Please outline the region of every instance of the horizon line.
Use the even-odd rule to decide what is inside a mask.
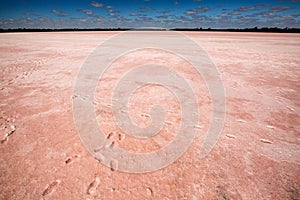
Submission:
[[[204,28],[200,27],[190,28],[166,28],[154,27],[132,28],[123,28],[117,27],[119,28],[54,28],[56,29],[50,28],[10,28],[6,29],[0,28],[0,33],[7,32],[52,32],[73,31],[127,31],[131,30],[142,31],[200,31],[198,32],[205,31],[209,31],[216,32],[220,31],[229,32],[265,32],[286,33],[300,33],[300,28],[288,27],[284,28],[274,27],[265,27],[257,28],[259,27],[243,28]]]

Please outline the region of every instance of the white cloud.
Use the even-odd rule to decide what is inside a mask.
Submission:
[[[79,9],[81,10],[77,10],[84,13],[88,15],[93,15],[93,12],[91,10]]]
[[[92,1],[90,5],[94,7],[102,8],[106,6],[104,4],[93,1],[93,3]]]
[[[53,13],[58,16],[61,17],[65,17],[69,15],[63,12],[64,11],[56,10],[52,10],[52,14]]]
[[[89,19],[90,18],[80,18],[80,22],[87,22]]]

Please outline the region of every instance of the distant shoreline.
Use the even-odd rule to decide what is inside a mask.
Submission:
[[[56,29],[29,29],[25,28],[9,29],[0,29],[0,33],[15,32],[55,32],[84,31],[126,31],[130,30],[143,31],[194,31],[199,32],[203,31],[220,32],[249,32],[280,33],[300,33],[300,28],[276,28],[278,27],[272,28],[268,28],[266,27],[262,28],[258,28],[254,27],[256,28],[233,29],[222,29],[202,28],[184,28],[164,29],[155,29],[151,28],[147,29],[148,28],[140,29],[120,28],[107,28],[103,29],[99,28],[87,29],[81,29],[73,28],[75,29],[70,28]]]

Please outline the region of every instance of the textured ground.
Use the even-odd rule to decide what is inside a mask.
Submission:
[[[85,150],[77,133],[73,119],[72,104],[73,89],[77,73],[88,55],[100,44],[117,32],[71,32],[67,33],[9,33],[0,35],[0,123],[1,127],[0,162],[0,199],[180,199],[300,199],[300,66],[300,35],[290,34],[184,32],[198,43],[208,53],[220,72],[226,91],[226,118],[223,131],[217,144],[211,153],[203,159],[199,159],[200,142],[209,124],[210,97],[206,87],[193,88],[199,100],[202,125],[191,147],[181,158],[166,168],[155,172],[143,174],[131,174],[118,172],[100,164]],[[104,78],[104,88],[98,87],[99,95],[95,97],[97,118],[100,126],[107,135],[119,145],[134,151],[149,151],[157,149],[165,144],[150,145],[145,142],[136,141],[117,130],[111,119],[112,113],[106,98],[109,93],[110,81],[117,79],[121,71],[111,70],[114,79]],[[138,90],[133,97],[133,104],[140,109],[132,109],[132,114],[138,125],[145,126],[150,123],[146,115],[138,117],[140,113],[145,113],[150,103],[160,103],[168,109],[178,109],[176,102],[168,92],[160,88],[154,89]],[[191,66],[177,58],[172,58],[176,69],[182,72],[191,85],[204,81],[193,73]],[[170,55],[158,51],[150,53],[139,51],[139,58],[159,60],[163,63],[168,61]],[[169,116],[170,126],[165,129],[166,140],[170,140],[177,129],[176,123],[180,117],[175,113]],[[134,53],[119,59],[116,66],[123,70],[132,63],[143,62],[134,58]],[[144,101],[150,97],[158,97],[158,100]],[[164,94],[165,98],[161,99],[157,94]],[[152,55],[161,55],[159,59]]]

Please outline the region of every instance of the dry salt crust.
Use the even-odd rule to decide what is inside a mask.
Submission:
[[[144,128],[152,122],[148,112],[149,105],[160,103],[167,112],[167,120],[161,133],[148,141],[140,141],[121,132],[113,122],[111,104],[109,100],[111,88],[120,77],[121,72],[137,64],[142,64],[149,61],[165,63],[183,75],[193,89],[198,99],[200,115],[200,124],[195,126],[197,136],[188,151],[175,162],[162,170],[143,174],[122,173],[99,163],[84,148],[77,133],[73,118],[72,104],[73,88],[78,71],[87,57],[98,45],[119,32],[61,32],[59,33],[6,33],[0,35],[0,58],[1,62],[0,87],[0,123],[1,127],[0,162],[0,199],[298,199],[300,195],[300,114],[299,70],[300,36],[296,34],[182,32],[201,46],[208,54],[219,70],[226,92],[226,121],[218,143],[210,154],[203,159],[199,159],[199,150],[210,122],[211,100],[204,79],[199,76],[187,62],[161,51],[139,51],[126,55],[115,62],[105,76],[99,83],[95,95],[95,111],[99,125],[108,138],[121,147],[129,151],[144,152],[160,149],[171,141],[179,127],[180,119],[180,106],[172,94],[163,88],[159,87],[142,88],[134,93],[131,99],[129,113],[135,123]]]

